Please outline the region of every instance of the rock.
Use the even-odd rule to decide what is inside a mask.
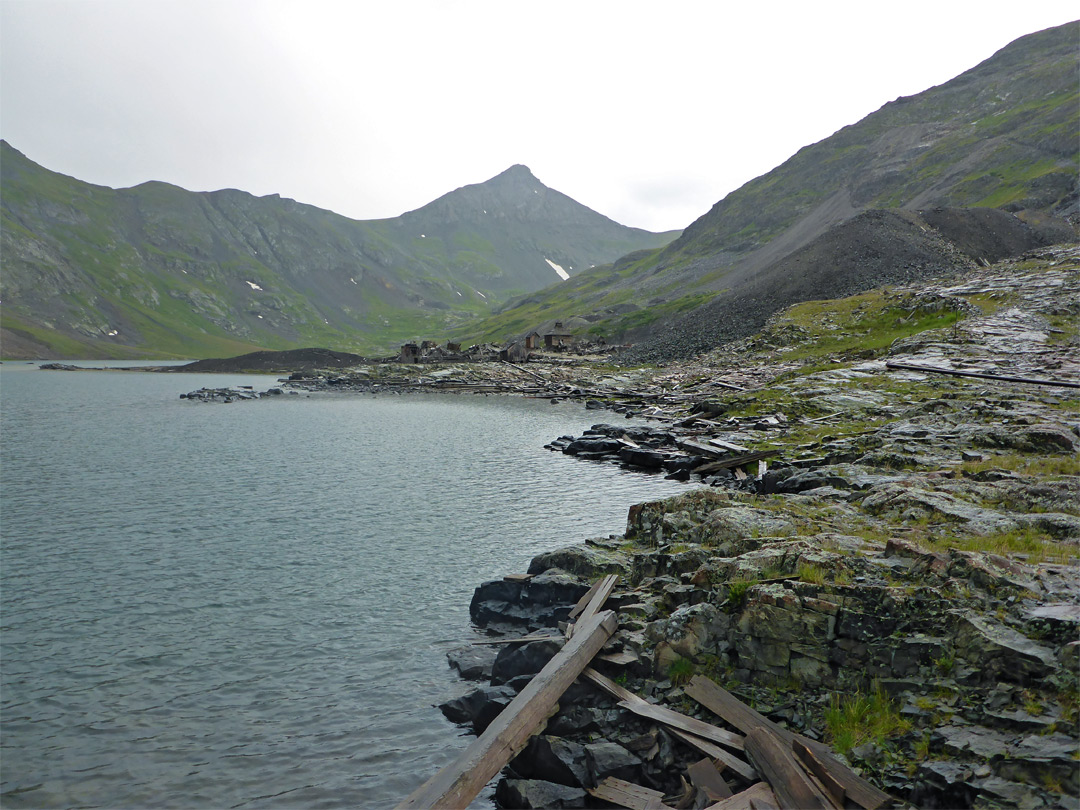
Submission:
[[[1017,810],[1037,810],[1046,806],[1041,791],[1032,786],[1006,780],[996,776],[988,776],[984,778],[978,778],[970,784],[977,790],[979,797],[978,806],[1017,808]],[[976,776],[980,776],[977,770]]]
[[[501,711],[512,701],[516,694],[512,688],[505,686],[482,686],[463,696],[445,702],[438,707],[451,722],[462,724],[471,723],[479,735]]]
[[[579,455],[583,453],[616,454],[624,447],[623,443],[616,439],[602,438],[579,438],[567,445],[563,450],[564,454]]]
[[[492,683],[497,685],[506,683],[512,679],[523,675],[532,676],[539,672],[563,646],[564,641],[560,639],[529,642],[531,643],[508,645],[499,651],[492,668]]]
[[[539,574],[552,568],[556,568],[577,576],[590,579],[612,573],[626,576],[629,572],[625,556],[609,549],[598,548],[590,545],[576,545],[537,555],[530,563],[529,573]]]
[[[486,680],[490,678],[493,664],[498,652],[493,645],[471,645],[470,646],[454,649],[447,653],[448,662],[452,668],[457,670],[460,676],[466,680]]]
[[[980,726],[963,726],[948,725],[937,728],[933,733],[932,742],[942,745],[946,754],[958,757],[965,754],[969,754],[985,760],[1003,757],[1008,753],[1010,743],[1016,740],[1014,736]]]
[[[958,621],[955,643],[956,655],[978,668],[982,681],[994,682],[1001,680],[1023,683],[1040,680],[1056,669],[1057,665],[1053,651],[992,619],[967,610],[949,611]]]
[[[599,710],[580,705],[572,705],[562,708],[548,724],[547,729],[552,735],[560,736],[575,735],[592,731],[597,729],[599,725],[597,714]]]
[[[481,606],[486,602],[494,602],[505,604],[517,601],[520,596],[523,583],[518,580],[494,580],[483,583],[475,589],[470,605],[470,617],[479,623],[478,616],[481,611]]]
[[[790,520],[771,511],[752,507],[732,506],[711,511],[700,527],[697,540],[705,545],[721,547],[727,557],[755,548],[759,545],[759,538],[790,536],[796,533],[796,527]]]
[[[554,783],[535,780],[511,779],[503,779],[497,784],[495,798],[498,806],[505,808],[519,808],[526,810],[533,808],[584,808],[588,796],[584,790]]]
[[[619,457],[628,465],[645,469],[656,470],[661,469],[664,465],[666,458],[665,454],[658,451],[639,448],[623,447],[619,451]]]
[[[713,604],[704,603],[679,607],[668,618],[649,623],[646,633],[648,638],[673,650],[676,656],[692,658],[704,649],[711,646],[712,642],[725,631],[730,620],[728,616],[721,613]]]
[[[589,772],[584,745],[555,736],[547,735],[539,735],[531,738],[523,752],[510,764],[515,772],[527,778],[546,781],[574,787],[582,787],[588,783]]]
[[[611,776],[633,782],[642,768],[642,760],[617,743],[604,741],[584,746],[592,787],[607,777]]]

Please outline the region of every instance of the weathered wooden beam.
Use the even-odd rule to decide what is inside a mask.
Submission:
[[[713,445],[724,450],[739,453],[748,453],[752,452],[749,448],[713,437],[707,439],[708,444]]]
[[[728,769],[740,775],[746,782],[751,783],[760,778],[752,766],[735,755],[725,750],[714,743],[674,727],[668,726],[669,731],[703,754],[722,763]]]
[[[440,807],[461,808],[468,806],[480,791],[525,745],[530,737],[550,713],[560,697],[617,629],[618,622],[614,611],[605,611],[586,618],[572,638],[525,687],[476,740],[453,761],[428,780],[397,806],[397,810]]]
[[[685,689],[685,693],[728,723],[747,734],[755,728],[765,727],[777,734],[784,742],[785,746],[790,749],[796,739],[811,750],[827,771],[845,790],[846,798],[868,810],[877,810],[892,804],[894,799],[835,759],[827,746],[796,734],[774,723],[742,702],[708,678],[699,675],[693,677]]]
[[[775,795],[767,783],[759,782],[747,789],[706,807],[705,810],[779,810],[778,802]]]
[[[721,469],[738,467],[779,454],[779,450],[773,449],[771,450],[758,451],[706,463],[693,469],[694,473],[707,473],[717,471]]]
[[[824,763],[803,743],[798,738],[793,741],[793,752],[797,758],[812,776],[816,778],[826,794],[837,808],[844,809],[845,789],[829,772]]]
[[[594,583],[576,604],[569,614],[568,619],[574,619],[581,615],[582,617],[587,616],[589,607],[594,601],[598,600],[593,612],[598,611],[610,594],[618,579],[618,575],[611,574]],[[596,596],[603,591],[603,597]]]
[[[715,802],[731,796],[732,792],[712,759],[705,758],[691,765],[688,769],[688,774],[691,782],[696,788],[704,793],[708,801]]]
[[[679,713],[667,708],[640,699],[633,701],[620,701],[619,706],[628,709],[638,715],[674,727],[703,738],[740,751],[744,749],[744,737],[700,720]]]
[[[749,731],[746,737],[746,751],[755,767],[775,793],[782,810],[832,810],[833,806],[810,779],[788,746],[770,729],[762,726]]]
[[[665,806],[662,801],[665,795],[661,792],[651,789],[623,780],[609,776],[603,780],[594,788],[590,788],[587,792],[592,796],[630,810],[662,810]]]
[[[556,640],[561,641],[565,638],[561,635],[547,634],[531,634],[524,636],[499,638],[493,639],[478,639],[471,642],[474,645],[499,645],[504,644],[527,643],[535,641]]]
[[[977,372],[964,371],[912,364],[890,362],[886,362],[886,368],[896,370],[903,370],[934,373],[960,377],[969,377],[1004,382],[1013,382],[1071,388],[1080,388],[1080,383],[1067,381],[992,374]]]

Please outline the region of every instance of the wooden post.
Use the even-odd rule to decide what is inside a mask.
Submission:
[[[397,810],[417,808],[466,808],[485,785],[518,753],[523,749],[529,738],[549,715],[558,700],[617,629],[618,623],[614,611],[604,611],[585,620],[571,639],[526,686],[480,736],[455,759],[427,781],[397,806]]]
[[[780,803],[781,810],[831,810],[832,805],[810,779],[792,752],[776,734],[764,727],[759,727],[748,733],[746,739],[746,751],[755,767],[772,789]]]

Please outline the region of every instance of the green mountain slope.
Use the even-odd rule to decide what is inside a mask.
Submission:
[[[6,143],[0,141],[0,236],[3,351],[4,357],[58,357],[209,356],[310,345],[370,353],[388,351],[405,338],[446,334],[514,294],[535,290],[559,279],[552,262],[569,274],[640,248],[662,245],[678,234],[656,234],[624,227],[540,183],[525,166],[515,166],[487,182],[458,189],[417,210],[389,220],[358,221],[274,195],[260,198],[233,189],[199,194],[156,181],[116,191],[45,170]]]
[[[557,319],[578,324],[578,331],[620,340],[644,340],[683,313],[754,281],[778,263],[860,212],[875,209],[925,210],[940,207],[991,207],[1019,213],[1028,223],[1077,214],[1080,134],[1079,26],[1074,23],[1020,38],[982,63],[945,84],[893,102],[822,141],[802,149],[782,165],[728,195],[665,248],[621,259],[615,265],[588,270],[569,283],[525,297],[479,325],[479,333],[491,337],[520,325]],[[831,297],[826,266],[804,270],[818,273],[816,288],[821,297]]]

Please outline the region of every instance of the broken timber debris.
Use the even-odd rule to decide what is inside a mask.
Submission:
[[[1006,382],[1014,382],[1061,387],[1080,388],[1080,383],[1061,380],[1053,380],[992,374],[978,372],[964,371],[912,364],[893,362],[886,362],[886,368],[894,370],[903,370],[934,373],[962,377],[968,377]]]
[[[685,693],[731,725],[747,734],[758,728],[765,728],[781,740],[787,748],[794,750],[794,743],[799,742],[813,754],[814,758],[836,783],[844,788],[847,798],[867,810],[877,810],[892,804],[893,798],[877,788],[834,758],[827,746],[796,734],[779,726],[743,703],[710,679],[698,675],[691,679],[685,689]]]
[[[662,810],[668,806],[663,803],[664,793],[651,789],[614,777],[608,776],[594,788],[590,788],[587,792],[596,798],[633,810]]]
[[[838,810],[857,805],[866,810],[881,810],[895,801],[831,756],[830,748],[776,725],[704,676],[694,676],[684,693],[746,735],[742,735],[650,702],[589,667],[590,661],[604,659],[598,654],[619,625],[614,611],[601,611],[619,577],[610,574],[593,585],[573,608],[578,621],[568,628],[566,644],[466,750],[397,806],[397,810],[427,807],[467,807],[487,782],[524,749],[530,737],[544,727],[566,689],[582,675],[616,699],[618,706],[666,727],[671,734],[709,757],[688,766],[681,799],[675,807],[704,807],[708,810]],[[593,797],[633,810],[665,810],[662,792],[610,776],[586,790]],[[721,773],[730,770],[738,785],[751,785],[737,794]],[[745,754],[747,761],[719,746]]]
[[[432,777],[398,805],[396,809],[444,807],[466,807],[486,784],[519,752],[552,712],[558,700],[615,631],[618,622],[614,611],[606,611],[588,616],[573,637],[526,686],[480,736],[453,761]]]

